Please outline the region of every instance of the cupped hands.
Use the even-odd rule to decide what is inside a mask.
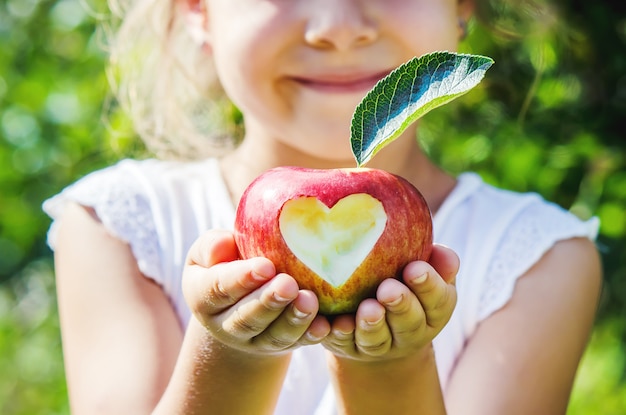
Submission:
[[[187,303],[196,319],[212,334],[213,338],[225,346],[252,354],[269,355],[284,353],[300,346],[321,343],[336,356],[363,361],[376,361],[402,358],[428,345],[450,319],[456,303],[455,277],[459,266],[459,259],[452,250],[440,245],[435,245],[429,262],[416,261],[405,266],[401,280],[386,279],[377,288],[376,297],[364,300],[354,314],[346,314],[328,318],[319,314],[316,295],[307,290],[301,290],[293,277],[283,273],[277,273],[273,263],[265,258],[240,259],[232,233],[226,231],[212,230],[199,237],[188,252],[183,279],[183,290]]]

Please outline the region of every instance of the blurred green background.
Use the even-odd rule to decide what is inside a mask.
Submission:
[[[513,0],[483,0],[479,6],[481,18],[470,25],[470,35],[461,50],[489,55],[497,61],[482,85],[466,96],[428,115],[422,122],[421,139],[429,154],[452,172],[476,170],[494,184],[521,191],[536,191],[585,218],[597,216],[603,221],[598,241],[605,267],[605,284],[598,321],[578,375],[568,415],[626,414],[626,57],[626,7],[624,2],[555,0],[548,4],[538,0],[523,5]],[[49,221],[40,208],[42,201],[83,175],[127,155],[143,156],[142,146],[134,138],[127,121],[108,99],[102,37],[93,28],[104,12],[103,0],[0,0],[0,414],[69,414],[64,379],[51,254],[44,240]]]

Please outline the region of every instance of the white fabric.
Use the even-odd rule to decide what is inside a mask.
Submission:
[[[434,217],[434,240],[453,248],[461,257],[461,268],[457,277],[458,303],[450,322],[435,340],[434,345],[440,378],[444,390],[456,360],[479,323],[507,303],[513,293],[516,280],[527,270],[557,241],[574,237],[596,238],[598,226],[596,218],[585,223],[561,208],[545,201],[535,194],[519,194],[494,188],[486,184],[475,173],[464,173],[458,177],[458,184]],[[160,284],[169,297],[183,325],[189,320],[190,314],[182,295],[180,280],[186,252],[200,234],[211,228],[232,229],[235,212],[215,159],[192,163],[125,160],[112,167],[92,173],[45,202],[44,209],[54,220],[48,235],[49,245],[54,249],[56,227],[67,202],[72,201],[94,208],[98,216],[113,235],[129,243],[142,272]],[[320,346],[311,346],[295,350],[275,414],[335,414],[335,400],[324,360],[324,349]]]

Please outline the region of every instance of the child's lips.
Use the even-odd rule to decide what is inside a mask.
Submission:
[[[386,70],[383,71],[341,74],[342,73],[330,74],[321,74],[302,76],[294,76],[292,79],[299,84],[305,87],[316,91],[330,93],[343,93],[366,92],[373,88],[376,83],[390,72]]]

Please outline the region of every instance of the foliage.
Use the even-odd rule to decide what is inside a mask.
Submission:
[[[575,0],[529,0],[523,3],[512,0],[485,0],[479,3],[482,20],[470,24],[470,34],[461,51],[492,56],[496,62],[481,85],[460,99],[427,115],[421,122],[421,141],[431,156],[452,172],[474,169],[492,183],[516,190],[536,191],[585,218],[597,215],[602,221],[598,243],[602,251],[606,278],[599,319],[577,380],[569,415],[595,413],[626,414],[625,348],[626,340],[626,177],[623,115],[626,111],[626,4]],[[82,175],[142,149],[129,130],[128,122],[108,100],[101,39],[94,29],[94,17],[103,6],[103,0],[90,0],[87,8],[80,0],[4,0],[0,5],[0,277],[0,414],[68,414],[50,251],[44,240],[49,221],[40,210],[42,201]]]
[[[537,192],[584,218],[598,216],[601,221],[599,244],[604,259],[606,281],[600,317],[626,316],[626,147],[623,136],[626,126],[622,115],[626,112],[626,6],[573,1],[558,5],[540,0],[529,1],[536,7],[505,9],[505,5],[516,1],[492,0],[500,6],[486,23],[477,25],[465,47],[467,52],[487,54],[496,60],[485,81],[467,96],[431,114],[424,124],[423,140],[434,158],[450,171],[475,170],[492,183],[515,190]],[[499,25],[509,21],[525,23],[512,26],[520,32],[502,32]]]
[[[93,29],[93,20],[78,0],[43,1],[33,0],[24,1],[10,0],[0,5],[0,183],[2,190],[0,208],[0,280],[5,280],[35,258],[50,255],[43,238],[49,221],[41,211],[40,205],[43,200],[83,174],[111,162],[123,143],[109,128],[110,124],[101,122],[107,86],[103,65],[104,54],[97,34]]]
[[[30,263],[9,283],[0,289],[0,372],[0,413],[9,415],[16,414],[28,415],[33,414],[69,414],[64,375],[58,319],[55,302],[51,262],[47,260],[35,260]]]

